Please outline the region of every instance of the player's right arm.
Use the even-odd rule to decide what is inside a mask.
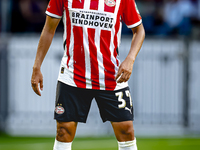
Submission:
[[[45,24],[41,34],[37,50],[35,61],[33,67],[32,76],[31,81],[32,87],[34,91],[37,95],[41,96],[41,94],[40,90],[43,90],[43,77],[41,71],[41,66],[44,59],[48,51],[55,33],[57,27],[61,19],[55,18],[48,16],[47,15]]]

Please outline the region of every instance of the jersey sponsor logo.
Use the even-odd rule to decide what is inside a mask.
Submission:
[[[61,106],[56,106],[55,111],[57,114],[63,114],[65,111],[63,107]]]
[[[110,7],[114,7],[116,4],[117,3],[113,0],[106,0],[104,1],[106,5]]]
[[[113,15],[109,15],[105,13],[100,13],[92,11],[88,11],[76,10],[77,11],[73,11],[71,12],[72,20],[72,24],[78,26],[83,26],[83,25],[87,27],[94,28],[100,28],[106,30],[111,30],[114,25],[114,17]]]

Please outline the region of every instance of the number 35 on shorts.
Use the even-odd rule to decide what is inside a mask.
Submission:
[[[125,100],[124,98],[123,100],[124,93],[121,91],[114,94],[118,97],[118,101],[122,103],[118,105],[118,108],[125,108],[126,106],[126,100],[125,99],[128,99],[130,100],[130,107],[132,107],[132,102],[131,95],[129,90],[126,90],[125,93],[125,98],[124,96]]]

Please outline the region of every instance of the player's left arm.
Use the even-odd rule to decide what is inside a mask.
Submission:
[[[118,73],[117,74],[115,80],[117,80],[117,83],[120,83],[128,81],[131,75],[133,67],[134,62],[140,50],[145,37],[145,31],[143,25],[144,24],[140,24],[140,25],[134,28],[132,28],[133,35],[131,45],[130,50],[127,56],[124,61],[123,61],[119,67]]]

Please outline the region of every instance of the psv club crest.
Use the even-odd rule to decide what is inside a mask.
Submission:
[[[114,7],[116,4],[115,0],[104,0],[105,4],[110,7]]]
[[[58,114],[63,114],[65,110],[64,109],[63,107],[59,106],[58,105],[55,109],[55,112]]]

